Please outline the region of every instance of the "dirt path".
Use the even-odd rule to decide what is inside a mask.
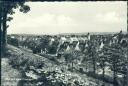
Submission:
[[[9,63],[8,58],[2,58],[2,63],[1,61],[2,67],[2,72],[1,70],[2,77],[1,75],[2,80],[1,81],[2,85],[0,86],[17,86],[18,83],[21,78],[21,75],[18,70],[15,69],[10,66],[12,65],[9,65]]]

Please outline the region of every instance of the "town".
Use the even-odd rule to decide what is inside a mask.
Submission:
[[[10,1],[1,0],[0,3],[0,62],[1,62],[0,66],[1,86],[128,86],[128,23],[127,25],[128,19],[127,20],[128,13],[128,1],[102,1],[64,0],[53,0],[48,1],[40,0],[8,0]]]
[[[8,38],[8,44],[12,46],[12,45],[26,52],[24,52],[20,53],[21,57],[16,57],[10,58],[10,64],[11,62],[14,68],[19,68],[24,71],[25,76],[28,78],[33,79],[33,83],[36,85],[41,85],[47,86],[52,83],[52,86],[103,86],[115,86],[119,85],[120,86],[125,86],[126,81],[127,67],[127,61],[128,63],[127,54],[128,38],[128,34],[124,34],[121,30],[119,33],[115,33],[115,34],[111,33],[107,34],[91,34],[89,33],[81,35],[74,35],[76,34],[66,35],[62,34],[56,35],[22,35],[16,34],[8,35],[7,40]],[[29,53],[33,54],[32,56],[26,57],[25,58],[24,54]],[[31,79],[28,83],[28,80],[26,83],[32,84]],[[47,61],[43,62],[45,61],[41,59],[46,59]],[[39,55],[35,57],[34,56],[34,55]],[[47,84],[45,80],[47,80]]]

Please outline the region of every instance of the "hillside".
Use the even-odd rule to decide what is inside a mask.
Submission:
[[[86,74],[82,74],[76,71],[72,72],[66,69],[66,65],[60,64],[59,65],[54,62],[55,61],[50,60],[45,57],[40,56],[36,54],[31,53],[31,51],[27,49],[19,48],[13,47],[15,46],[8,45],[8,49],[7,54],[8,55],[6,58],[2,58],[2,85],[10,85],[10,84],[15,86],[19,85],[18,86],[22,85],[26,86],[30,85],[33,86],[37,86],[40,84],[45,84],[42,86],[48,86],[46,85],[53,84],[49,86],[61,86],[61,84],[69,84],[68,86],[74,85],[72,86],[79,86],[76,84],[81,84],[81,86],[91,86],[89,85],[97,86],[98,83],[98,85],[103,82],[98,80],[97,80],[90,77],[86,76]],[[7,81],[8,78],[11,81]],[[109,84],[105,86],[110,86],[110,84]],[[27,60],[26,63],[23,61]],[[51,75],[46,75],[49,74]],[[54,74],[55,76],[52,75]],[[43,80],[40,80],[41,79]]]

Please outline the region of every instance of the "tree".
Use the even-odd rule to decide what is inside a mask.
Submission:
[[[114,86],[118,86],[117,81],[117,75],[121,68],[123,63],[124,63],[123,60],[124,62],[123,58],[124,60],[123,54],[123,50],[121,46],[119,45],[121,44],[115,43],[114,43],[110,46],[105,47],[106,51],[107,50],[105,53],[108,57],[108,61],[110,69],[113,71],[113,82]]]
[[[1,57],[1,50],[2,52],[1,47],[2,47],[1,44],[2,40],[1,42],[2,32],[2,30],[1,25],[2,17],[1,13],[0,14],[0,59]],[[1,11],[2,9],[1,10],[1,5],[0,7],[0,13]],[[0,67],[1,67],[1,66],[0,65]]]
[[[7,25],[7,21],[11,21],[13,18],[12,17],[8,17],[8,14],[13,15],[15,13],[14,10],[15,9],[19,7],[20,7],[20,12],[26,13],[30,10],[29,6],[23,4],[26,2],[23,0],[21,1],[17,2],[19,1],[15,2],[17,1],[0,1],[0,8],[1,18],[0,25],[1,23],[2,36],[1,41],[2,39],[1,43],[2,41],[2,51],[3,55],[4,55],[6,47],[7,39],[7,28],[10,26]]]
[[[60,41],[57,40],[53,41],[53,42],[49,48],[49,53],[52,54],[56,54],[57,53],[57,49],[59,44],[59,42]]]
[[[71,63],[71,68],[73,72],[74,65],[74,61],[79,59],[77,58],[81,56],[81,55],[80,51],[74,50],[75,49],[71,49],[69,50],[64,52],[65,61],[68,63]]]
[[[93,68],[93,73],[96,73],[96,61],[97,57],[96,46],[94,42],[92,41],[89,42],[88,51],[91,64],[92,62]]]
[[[124,75],[124,80],[123,78],[124,82],[123,80],[123,86],[127,86],[128,82],[127,83],[128,77],[128,41],[126,40],[122,40],[120,44],[121,45],[123,49],[124,61],[123,62],[121,71]],[[126,35],[123,36],[127,38],[128,36],[128,35],[127,33]]]
[[[0,15],[0,63],[1,61],[1,50],[2,52],[1,46],[2,48],[1,43],[2,42],[1,39],[2,34],[1,23],[2,17],[1,16],[1,12]],[[0,64],[0,72],[1,70],[1,62]],[[1,5],[0,7],[0,13],[1,11]],[[1,77],[1,72],[0,75]],[[1,85],[1,81],[0,83]]]
[[[44,37],[40,39],[40,44],[41,42],[40,46],[43,51],[45,51],[45,53],[46,53],[49,47],[49,43],[50,41],[48,36],[44,36]]]
[[[104,47],[103,45],[103,47],[99,52],[99,56],[98,54],[99,58],[98,60],[99,64],[99,65],[102,70],[102,77],[104,79],[102,79],[104,83],[105,81],[104,82],[105,78],[105,68],[107,65],[108,60],[108,56],[105,54],[106,50]],[[107,46],[106,44],[105,48]]]

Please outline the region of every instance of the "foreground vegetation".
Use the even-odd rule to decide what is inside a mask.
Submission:
[[[25,40],[27,41],[20,41],[17,39],[9,39],[12,41],[8,41],[11,45],[11,43],[23,50],[29,52],[29,53],[35,53],[39,55],[38,57],[34,55],[34,56],[31,54],[31,56],[24,56],[24,53],[21,54],[12,58],[10,58],[10,64],[14,66],[13,67],[23,71],[24,75],[30,78],[34,79],[32,84],[36,84],[36,85],[40,83],[42,85],[47,86],[47,84],[51,86],[76,86],[90,86],[93,82],[93,86],[98,86],[102,85],[109,86],[112,84],[115,86],[126,86],[127,65],[128,62],[127,57],[127,40],[123,40],[124,36],[120,39],[119,38],[110,40],[109,35],[108,35],[106,40],[100,42],[102,43],[98,44],[99,41],[95,41],[100,39],[103,40],[103,38],[94,38],[90,40],[86,40],[89,42],[85,42],[85,46],[86,46],[84,49],[80,48],[83,45],[79,45],[80,50],[74,49],[76,48],[65,49],[64,47],[58,51],[57,50],[58,47],[56,47],[57,45],[56,41],[49,45],[50,41],[48,41],[48,38],[43,37],[43,40],[46,40],[44,41],[38,41],[39,39],[35,41],[29,40],[31,41]],[[39,52],[40,47],[43,48],[47,49],[47,52]],[[28,48],[24,48],[25,45]],[[43,46],[44,44],[45,42],[45,47]],[[49,83],[44,83],[47,81]],[[30,81],[31,82],[26,82],[28,83],[32,82]],[[15,43],[12,42],[15,41]],[[36,52],[34,51],[37,50]],[[46,59],[48,60],[43,60]]]
[[[95,86],[99,86],[101,82],[97,79],[96,79],[86,76],[86,74],[82,74],[78,72],[74,71],[74,72],[69,69],[66,69],[67,66],[62,64],[58,65],[52,61],[44,57],[32,54],[33,53],[28,52],[28,50],[24,51],[23,49],[19,49],[15,47],[9,45],[10,48],[9,48],[7,53],[9,57],[9,64],[12,65],[13,68],[19,70],[22,76],[20,79],[21,79],[18,85],[25,86],[57,86],[91,86],[89,85]]]

